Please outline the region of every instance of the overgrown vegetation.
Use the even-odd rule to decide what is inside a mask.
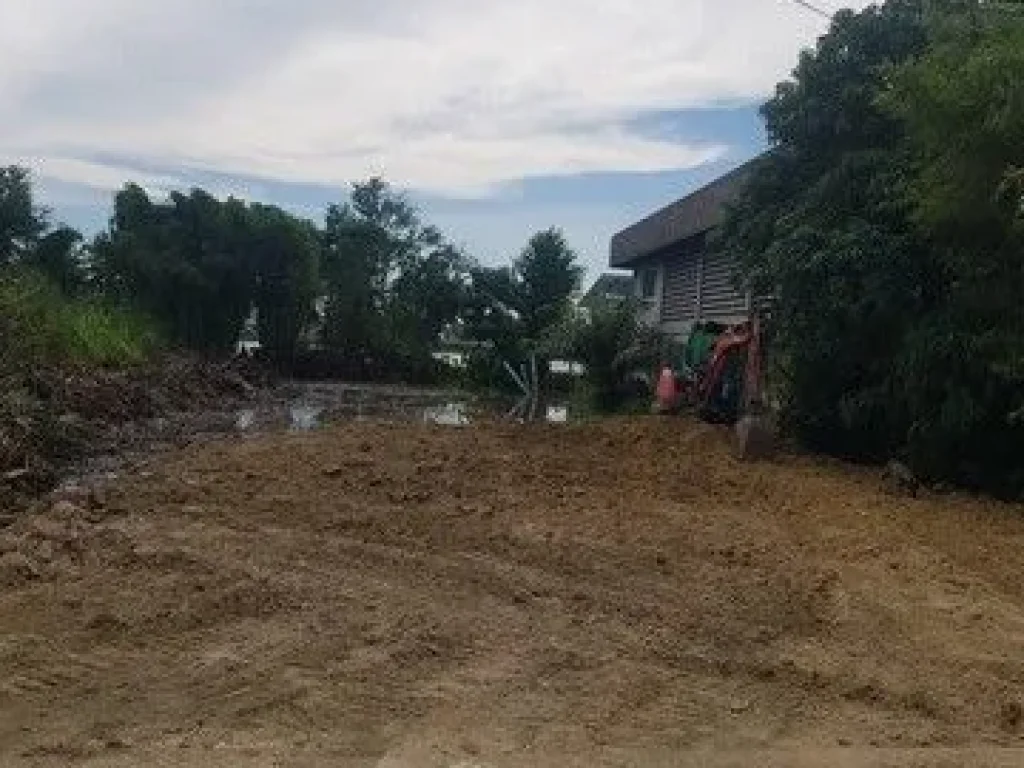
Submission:
[[[0,170],[0,375],[7,377],[28,375],[34,366],[68,364],[125,366],[142,362],[157,344],[157,336],[152,325],[145,317],[116,308],[102,296],[89,291],[86,265],[79,234],[67,227],[50,225],[47,213],[36,204],[28,171],[13,167]]]
[[[98,299],[70,299],[38,272],[18,270],[0,276],[0,344],[3,350],[3,368],[9,372],[26,369],[33,364],[71,364],[121,367],[143,363],[157,345],[158,338],[152,325],[144,317],[110,307]]]
[[[402,368],[415,367],[431,360],[431,354],[443,332],[457,320],[467,300],[470,259],[446,240],[436,228],[424,224],[418,211],[402,196],[378,179],[353,186],[350,202],[329,208],[322,234],[325,311],[321,338],[325,347],[344,359],[371,359]]]
[[[560,318],[582,273],[559,231],[540,232],[511,270],[481,268],[425,221],[409,200],[378,178],[353,185],[347,201],[327,208],[323,227],[276,207],[232,199],[219,200],[200,189],[155,200],[139,186],[129,183],[116,195],[109,227],[89,244],[70,227],[53,227],[35,201],[28,171],[13,167],[0,171],[0,269],[6,276],[8,302],[21,290],[22,316],[40,308],[33,322],[16,321],[27,330],[37,326],[42,337],[36,347],[110,363],[137,359],[152,344],[154,326],[171,347],[217,356],[233,353],[245,327],[254,328],[263,355],[285,368],[419,379],[438,368],[431,357],[443,336],[494,341],[495,337],[475,321],[496,301],[477,281],[495,275],[512,306],[521,310],[503,336],[502,352],[518,354],[525,349],[519,337],[536,340],[544,327]],[[65,325],[64,339],[58,344],[53,325]],[[29,272],[46,280],[48,286],[26,277]]]
[[[476,383],[486,386],[510,386],[513,382],[502,366],[507,360],[516,363],[536,356],[541,389],[546,392],[551,386],[550,362],[553,356],[549,341],[550,331],[572,314],[572,297],[579,288],[583,273],[576,252],[570,248],[561,231],[553,228],[535,234],[517,258],[507,267],[477,268],[472,271],[469,299],[462,318],[462,333],[484,346],[471,357],[471,376]]]
[[[635,304],[628,301],[597,302],[590,310],[581,309],[568,314],[562,322],[549,328],[544,346],[547,353],[553,357],[585,362],[583,381],[587,409],[597,413],[609,413],[640,404],[645,410],[649,408],[650,382],[647,377],[670,356],[669,340],[656,329],[641,322]]]
[[[876,460],[900,455],[925,477],[943,478],[1009,495],[1024,492],[1024,421],[1024,215],[1020,170],[1024,154],[1024,13],[984,3],[890,0],[882,6],[837,14],[831,29],[762,111],[774,147],[757,165],[747,190],[728,218],[717,246],[739,256],[747,280],[757,291],[773,297],[774,354],[781,363],[787,424],[809,446],[846,457]]]
[[[219,200],[200,189],[155,200],[138,185],[128,184],[116,195],[109,226],[89,244],[71,228],[51,225],[45,212],[35,204],[29,172],[13,166],[0,172],[0,268],[9,315],[1,345],[27,344],[31,348],[24,359],[121,365],[142,360],[158,335],[171,347],[215,357],[232,354],[243,334],[260,345],[260,354],[285,369],[305,374],[436,381],[444,367],[432,358],[442,339],[472,344],[501,380],[510,382],[501,363],[537,354],[544,332],[566,314],[583,272],[559,230],[539,232],[509,268],[482,268],[423,219],[411,202],[379,178],[353,185],[347,201],[328,207],[322,227],[275,207],[233,199]]]

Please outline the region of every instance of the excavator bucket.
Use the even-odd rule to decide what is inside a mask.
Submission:
[[[745,461],[759,461],[771,459],[774,455],[776,446],[775,430],[768,416],[758,413],[747,413],[739,419],[735,426],[736,450],[738,458]]]
[[[752,321],[745,369],[744,394],[744,411],[735,426],[737,454],[740,459],[747,461],[769,460],[774,455],[776,446],[774,426],[763,404],[763,352],[760,320],[756,318]]]

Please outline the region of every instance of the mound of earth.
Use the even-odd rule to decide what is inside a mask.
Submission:
[[[159,418],[171,413],[188,412],[227,406],[253,397],[265,372],[246,361],[211,362],[192,357],[167,356],[138,367],[119,370],[73,368],[32,371],[16,379],[0,381],[0,506],[19,507],[55,482],[60,468],[87,455],[119,446],[119,426]]]
[[[446,428],[360,423],[323,431],[190,447],[94,495],[18,520],[0,543],[0,764],[14,766],[479,766],[1004,766],[1024,764],[1024,517],[1020,508],[955,496],[907,498],[885,494],[875,474],[793,457],[753,466],[734,461],[721,432],[680,419],[636,419],[572,426]]]

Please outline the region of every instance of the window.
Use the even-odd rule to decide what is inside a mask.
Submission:
[[[647,268],[640,271],[639,275],[640,287],[640,298],[646,301],[651,301],[656,299],[658,276],[657,268]]]

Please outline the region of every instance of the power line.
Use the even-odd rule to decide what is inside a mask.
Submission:
[[[827,19],[832,19],[832,14],[814,5],[806,0],[792,0],[793,2],[802,7]]]

